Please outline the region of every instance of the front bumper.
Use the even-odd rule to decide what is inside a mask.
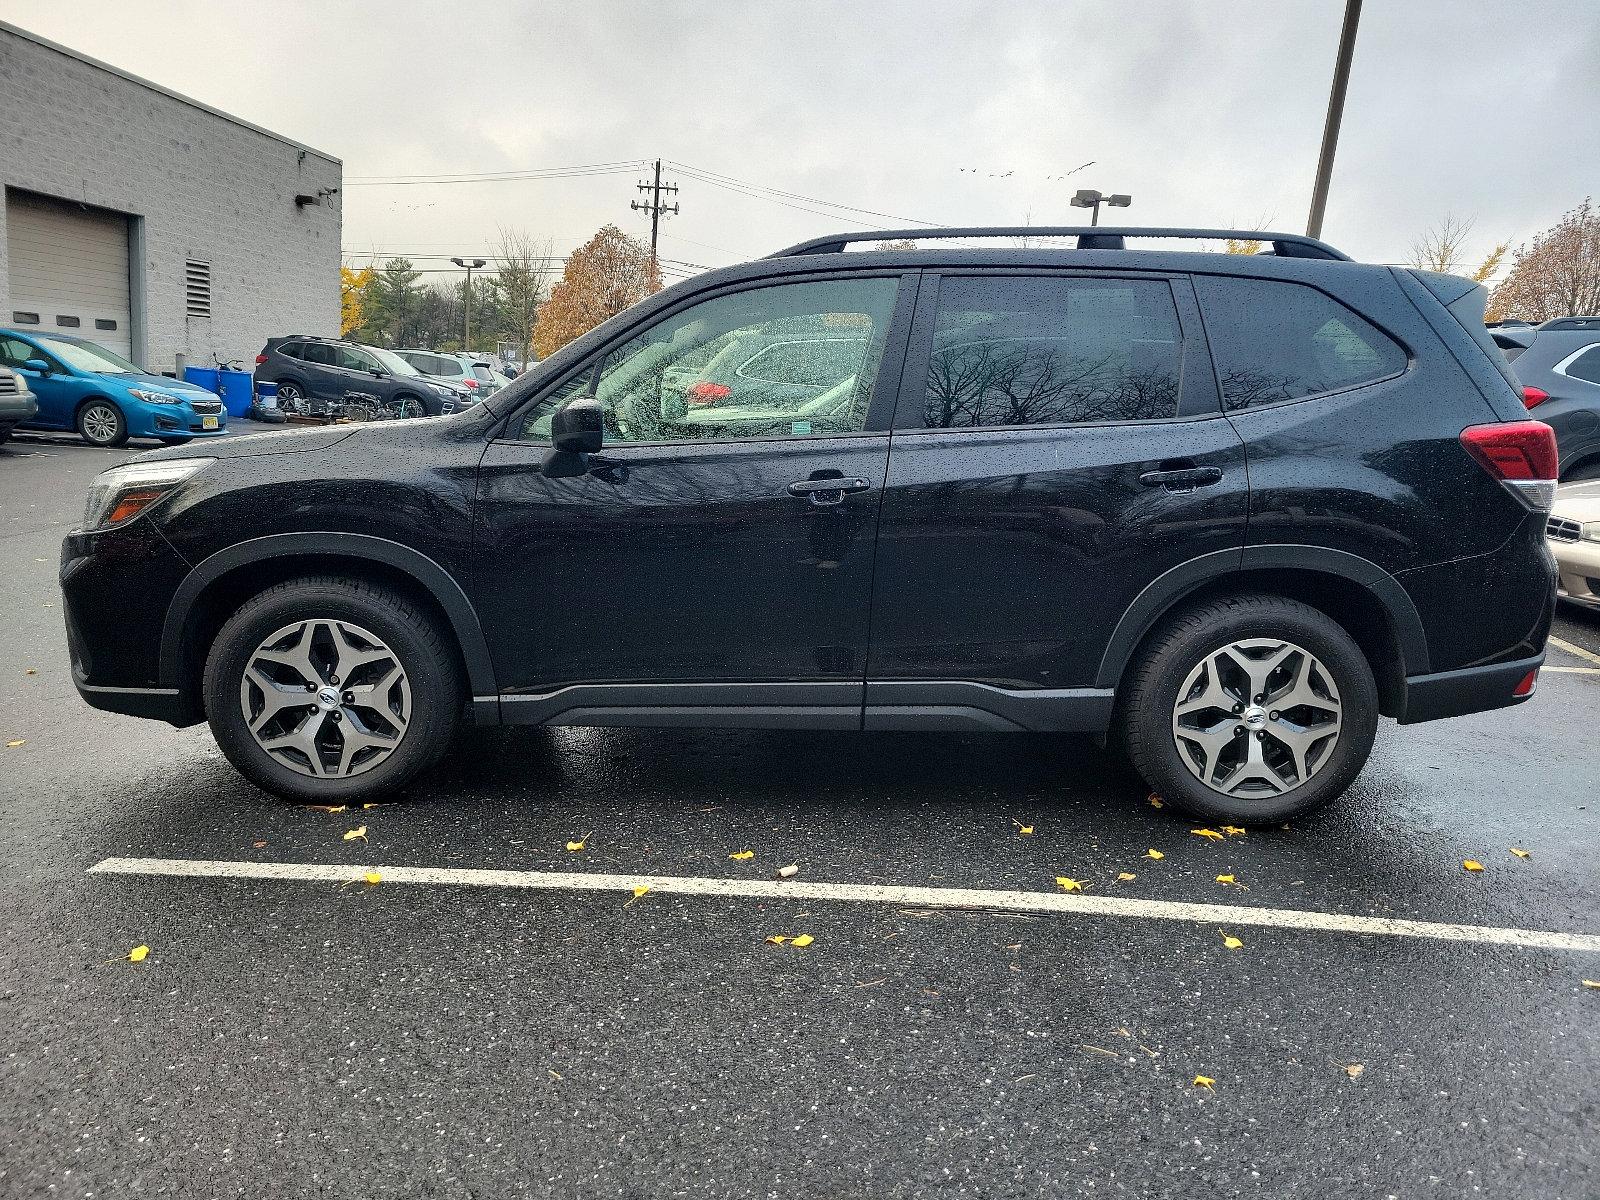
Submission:
[[[1560,541],[1552,538],[1547,542],[1556,560],[1558,572],[1557,597],[1572,603],[1600,610],[1600,543],[1589,541]]]
[[[0,425],[10,425],[33,420],[37,415],[37,404],[34,395],[31,392],[0,394]]]

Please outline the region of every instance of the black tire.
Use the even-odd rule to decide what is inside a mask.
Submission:
[[[81,438],[91,445],[102,448],[118,448],[126,444],[129,436],[126,418],[115,403],[107,399],[95,397],[85,402],[79,408],[76,415],[76,428]]]
[[[13,424],[7,423],[5,424],[0,424],[0,444],[7,442],[11,437],[15,427]]]
[[[1580,463],[1561,478],[1561,482],[1566,483],[1600,480],[1600,457]]]
[[[1337,623],[1305,603],[1270,595],[1249,595],[1203,602],[1173,617],[1148,639],[1127,671],[1119,691],[1118,730],[1129,759],[1155,792],[1196,818],[1246,825],[1277,824],[1309,813],[1342,795],[1365,765],[1373,745],[1378,715],[1378,695],[1371,667],[1355,642]],[[1174,717],[1181,687],[1202,662],[1234,642],[1276,638],[1302,648],[1317,659],[1336,689],[1342,708],[1338,739],[1304,780],[1276,796],[1231,797],[1203,782],[1186,762],[1174,736]]]
[[[393,398],[389,403],[401,415],[413,415],[406,411],[413,405],[420,410],[420,415],[429,417],[441,415],[443,411],[443,397],[430,398],[413,394],[403,394]]]
[[[310,411],[306,406],[307,394],[303,386],[294,380],[280,380],[278,384],[277,397],[279,409],[287,414],[304,415]]]
[[[412,601],[388,589],[362,580],[321,576],[296,579],[271,587],[244,604],[226,623],[211,646],[205,667],[203,693],[206,714],[219,747],[239,772],[270,793],[295,801],[335,804],[367,800],[399,789],[439,759],[450,746],[465,702],[461,673],[454,649],[432,617]],[[290,768],[262,748],[250,730],[240,695],[245,666],[267,637],[288,625],[305,620],[350,622],[373,633],[388,648],[407,676],[411,708],[409,720],[396,748],[370,769],[343,777],[313,777]]]

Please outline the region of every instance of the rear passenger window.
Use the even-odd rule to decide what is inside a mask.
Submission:
[[[1591,348],[1565,366],[1564,373],[1570,377],[1600,384],[1600,344]]]
[[[1008,277],[945,277],[940,286],[928,380],[923,399],[920,425],[942,429],[1157,420],[1177,415],[1182,341],[1170,285],[1164,280]]]
[[[1293,400],[1377,381],[1403,372],[1408,358],[1404,349],[1373,325],[1324,293],[1297,283],[1197,275],[1193,280],[1201,303],[1226,408],[1234,410]]]

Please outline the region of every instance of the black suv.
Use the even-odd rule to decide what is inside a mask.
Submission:
[[[277,383],[279,407],[290,413],[319,414],[338,410],[341,405],[356,401],[403,416],[445,415],[457,409],[457,391],[443,381],[434,380],[392,351],[347,341],[303,335],[270,338],[256,360],[254,380]]]
[[[89,704],[184,725],[206,720],[237,769],[277,795],[339,804],[400,786],[444,753],[458,722],[1112,733],[1153,788],[1196,815],[1275,823],[1339,796],[1367,760],[1380,713],[1405,724],[1512,705],[1532,694],[1554,605],[1554,567],[1542,533],[1556,469],[1551,429],[1533,420],[1482,322],[1484,290],[1465,280],[1352,261],[1307,237],[1226,231],[1034,228],[867,233],[849,240],[934,239],[935,249],[852,253],[835,237],[678,283],[580,338],[483,403],[443,420],[266,433],[193,451],[155,451],[99,476],[60,567],[74,673]],[[705,404],[694,369],[741,340],[761,362],[732,364],[736,404]],[[1274,252],[1243,256],[1125,247],[1125,237],[1264,239]],[[939,249],[947,237],[1076,237],[1076,248]]]

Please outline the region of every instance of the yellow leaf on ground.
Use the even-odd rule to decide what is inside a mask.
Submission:
[[[1144,857],[1157,861],[1162,860],[1165,856],[1163,852],[1153,849],[1148,849]]]
[[[1224,840],[1224,835],[1214,830],[1207,828],[1189,830],[1191,834],[1203,837],[1209,840]]]
[[[1232,825],[1224,825],[1221,830],[1226,834],[1235,836],[1243,835],[1248,831],[1243,827]]]
[[[1531,857],[1531,853],[1525,849],[1512,847],[1509,852],[1520,858],[1526,859]]]
[[[790,944],[796,947],[802,947],[809,946],[814,940],[812,936],[808,934],[803,934],[793,938]]]
[[[1242,948],[1243,944],[1241,940],[1234,936],[1223,933],[1223,942],[1225,947],[1231,950]]]
[[[1237,884],[1236,876],[1232,874],[1220,874],[1216,876],[1216,882],[1226,885]]]
[[[1056,877],[1057,884],[1067,892],[1081,892],[1085,890],[1085,885],[1080,881],[1066,877]]]
[[[1462,865],[1464,870],[1471,872],[1480,872],[1484,870],[1483,866],[1479,861],[1469,859],[1463,861]]]
[[[1120,872],[1116,877],[1118,881],[1123,882],[1132,881],[1136,879],[1136,874],[1129,872]]]
[[[1034,826],[1030,825],[1020,825],[1019,823],[1018,828],[1019,835],[1031,835],[1034,831]]]
[[[370,810],[382,806],[379,802],[368,802],[362,804],[362,810]]]
[[[381,874],[376,871],[369,871],[364,876],[365,882],[369,885],[375,885],[381,882]]]
[[[583,850],[585,846],[585,841],[580,840],[576,841],[567,841],[565,850],[574,852]]]
[[[650,890],[648,886],[641,885],[633,887],[632,893],[633,898],[636,899],[643,896]]]
[[[7,742],[6,745],[9,748],[16,748],[25,744],[25,739],[15,739]]]
[[[584,850],[588,839],[594,833],[591,831],[581,838],[575,841],[567,841],[565,849],[570,852],[575,852]]]
[[[739,861],[746,861],[754,857],[754,851],[746,849],[741,851],[731,853],[727,856],[732,860]]]
[[[313,811],[317,811],[329,813],[338,813],[346,810],[347,805],[308,805],[307,808]]]
[[[149,954],[149,946],[142,944],[133,948],[127,956],[127,960],[135,963],[142,962]]]
[[[1214,1090],[1215,1078],[1197,1074],[1193,1082],[1193,1086],[1206,1088],[1208,1090]]]
[[[355,829],[347,831],[343,836],[343,840],[347,841],[359,839],[366,840],[367,830],[367,826],[363,825]]]
[[[1581,981],[1583,987],[1591,989],[1600,989],[1600,981],[1585,979]]]
[[[1345,1065],[1344,1071],[1352,1079],[1359,1077],[1364,1072],[1364,1064],[1356,1063]]]
[[[766,944],[781,945],[785,944],[791,939],[783,935],[770,935],[765,940]]]
[[[1164,807],[1164,801],[1157,793],[1151,793],[1147,798],[1149,804],[1158,809]]]

